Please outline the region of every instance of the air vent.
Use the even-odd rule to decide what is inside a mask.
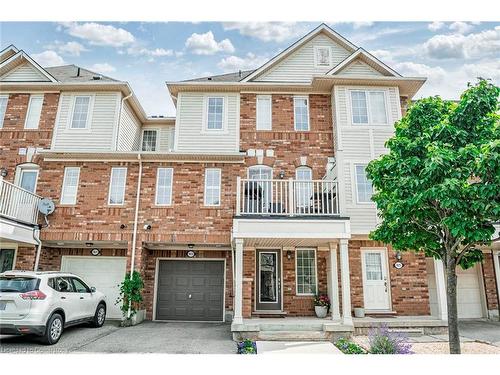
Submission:
[[[94,81],[95,80],[101,80],[102,77],[98,75],[92,77]]]

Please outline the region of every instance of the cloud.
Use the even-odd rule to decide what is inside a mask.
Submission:
[[[109,73],[116,71],[116,68],[108,63],[94,63],[90,68],[91,71],[94,71],[102,74]]]
[[[171,49],[157,48],[151,49],[143,48],[131,47],[127,49],[127,53],[131,55],[141,55],[155,57],[169,56],[173,56],[175,52]]]
[[[416,31],[415,27],[387,27],[377,30],[370,30],[358,32],[355,32],[349,35],[349,39],[353,40],[357,42],[361,45],[366,45],[366,42],[371,41],[378,39],[382,37],[387,37],[396,34],[410,33]]]
[[[37,54],[32,54],[31,57],[39,64],[44,67],[46,67],[64,65],[65,63],[64,59],[60,56],[54,51],[50,50],[47,50]]]
[[[373,26],[374,22],[364,21],[360,22],[353,22],[353,28],[356,29],[360,29],[360,28]]]
[[[63,23],[62,26],[65,27],[67,32],[72,36],[83,39],[94,45],[105,46],[120,47],[131,44],[135,41],[135,37],[128,31],[122,28],[117,28],[113,26],[101,24],[93,22],[80,23],[74,22],[70,22],[68,23]]]
[[[90,51],[87,49],[81,44],[77,42],[72,41],[65,43],[57,40],[50,44],[44,47],[46,48],[55,50],[58,52],[62,54],[74,56],[80,56],[81,52]]]
[[[226,72],[232,72],[240,70],[247,70],[256,68],[264,64],[268,59],[262,56],[257,56],[252,53],[248,53],[244,58],[232,55],[224,58],[216,65],[221,69]]]
[[[436,31],[441,29],[445,26],[444,22],[439,21],[435,21],[429,24],[428,24],[427,28],[431,31]]]
[[[296,22],[227,22],[222,24],[225,31],[238,30],[241,35],[253,37],[266,42],[281,42],[299,37],[303,35],[308,31],[305,25],[301,25]]]
[[[461,34],[466,34],[471,31],[474,27],[474,26],[465,22],[453,22],[453,23],[449,25],[449,29],[456,33]]]
[[[224,52],[231,53],[235,51],[234,47],[229,39],[225,39],[219,42],[216,41],[211,30],[206,33],[202,34],[193,33],[186,41],[185,44],[186,48],[194,54],[201,55],[210,55],[214,54],[218,52]]]

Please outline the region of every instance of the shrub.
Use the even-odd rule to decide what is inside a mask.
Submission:
[[[143,300],[142,294],[142,290],[144,287],[144,283],[141,276],[139,272],[135,271],[132,274],[132,278],[130,277],[130,273],[127,273],[124,280],[120,285],[120,295],[116,301],[116,305],[122,303],[121,310],[124,318],[128,318],[128,311],[130,306],[130,318],[135,315],[141,304]]]
[[[245,340],[237,344],[237,354],[257,354],[257,351],[256,342],[248,339]]]
[[[360,346],[352,342],[351,342],[344,338],[341,338],[335,342],[335,346],[345,354],[366,354],[366,351]]]
[[[369,338],[370,348],[369,353],[374,354],[412,354],[411,348],[412,347],[408,340],[407,336],[398,332],[391,332],[386,325],[381,325],[380,327],[372,328],[369,333]]]

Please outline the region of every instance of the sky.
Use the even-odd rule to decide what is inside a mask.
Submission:
[[[242,70],[257,68],[311,30],[318,26],[321,22],[199,22],[195,23],[177,22],[59,22],[1,22],[0,27],[0,50],[11,44],[25,51],[43,66],[74,64],[117,79],[129,82],[148,115],[175,115],[175,108],[165,85],[165,81],[175,81]],[[500,23],[481,22],[356,22],[334,23],[324,22],[356,45],[369,51],[404,76],[429,77],[427,81],[415,98],[438,95],[446,99],[457,99],[468,83],[478,77],[491,78],[496,84],[500,84]]]

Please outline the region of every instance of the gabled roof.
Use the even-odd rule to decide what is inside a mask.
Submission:
[[[400,74],[378,59],[367,51],[360,47],[352,54],[336,66],[326,73],[326,75],[340,75],[342,70],[358,59],[362,60],[364,62],[370,66],[384,75],[389,76],[402,77]]]
[[[25,61],[27,62],[43,76],[48,80],[46,81],[54,82],[58,82],[48,71],[43,68],[26,53],[22,49],[13,55],[12,55],[2,62],[0,64],[0,76],[6,74],[7,72],[20,65]]]
[[[0,51],[0,63],[1,63],[13,55],[20,51],[12,44]]]
[[[248,70],[246,71],[242,71],[217,75],[198,78],[181,81],[182,82],[238,82],[242,80],[255,71],[256,70]]]
[[[114,79],[92,71],[80,67],[73,64],[68,65],[49,67],[44,69],[48,72],[60,82],[72,82],[76,83],[81,82],[97,81],[114,82],[121,82]],[[97,79],[95,78],[100,77]]]
[[[358,49],[358,47],[323,23],[317,27],[276,56],[250,74],[245,78],[240,81],[243,82],[247,82],[252,80],[269,69],[274,66],[313,38],[321,33],[324,33],[351,53]]]

